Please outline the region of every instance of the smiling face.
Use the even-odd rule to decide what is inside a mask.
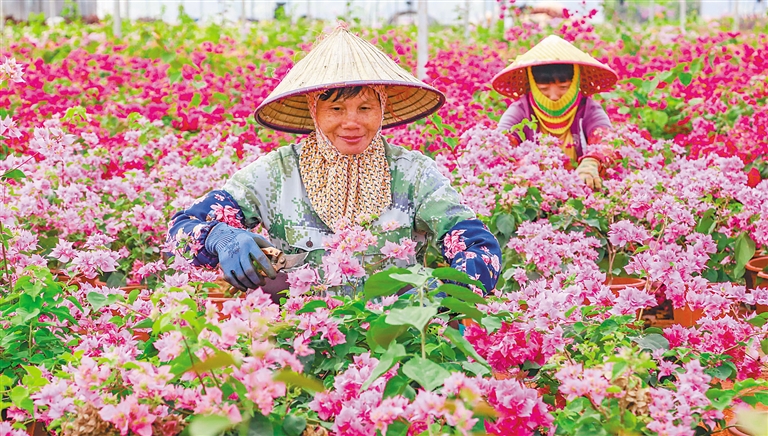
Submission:
[[[541,91],[541,93],[551,100],[555,101],[559,100],[562,96],[566,94],[568,90],[572,83],[572,80],[565,81],[556,81],[558,82],[544,84],[536,83],[537,88]]]
[[[316,120],[317,126],[325,135],[339,152],[346,155],[354,155],[359,154],[366,150],[381,127],[382,121],[382,109],[377,93],[370,88],[365,87],[356,95],[346,98],[338,98],[338,94],[331,92],[330,96],[325,100],[321,98],[317,101],[316,112]]]

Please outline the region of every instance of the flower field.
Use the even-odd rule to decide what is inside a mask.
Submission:
[[[481,283],[430,258],[427,265],[383,269],[365,257],[384,229],[347,226],[322,243],[328,252],[318,269],[303,267],[290,275],[291,290],[278,305],[260,291],[233,293],[215,270],[194,267],[184,256],[167,257],[167,226],[171,216],[226,181],[235,171],[297,138],[256,125],[252,113],[328,24],[278,21],[251,25],[245,42],[238,26],[200,25],[183,15],[180,24],[124,22],[123,39],[113,36],[111,23],[47,25],[38,20],[8,26],[0,57],[0,173],[2,177],[0,287],[0,436],[35,434],[80,435],[405,435],[480,434],[643,435],[768,434],[768,272],[768,167],[768,24],[733,33],[727,23],[701,23],[683,35],[673,26],[591,25],[591,14],[570,14],[545,25],[520,20],[512,27],[477,28],[467,40],[460,29],[434,29],[426,82],[446,94],[447,103],[428,119],[384,131],[389,142],[427,153],[503,245],[502,277],[494,291],[476,292]],[[598,96],[615,126],[602,146],[618,156],[598,192],[588,188],[568,166],[567,158],[551,137],[513,147],[494,125],[511,101],[490,89],[491,77],[548,34],[559,35],[613,68],[621,79],[616,89]],[[351,27],[411,71],[416,67],[415,28],[368,29]],[[414,241],[404,239],[381,250],[381,257],[412,260]],[[360,289],[352,296],[335,296],[334,289],[347,285]],[[396,292],[409,284],[416,292],[397,297]]]

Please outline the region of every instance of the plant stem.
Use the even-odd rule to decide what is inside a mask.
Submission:
[[[181,338],[184,342],[185,348],[189,356],[191,364],[192,363],[194,362],[194,358],[192,354],[189,346],[185,337]],[[202,393],[207,396],[206,388],[204,382],[200,373],[196,371],[195,372],[195,373],[200,382],[201,386]]]
[[[426,354],[425,350],[426,342],[426,332],[425,332],[428,324],[424,326],[421,332],[421,345],[422,359],[426,359]],[[419,287],[420,302],[420,306],[423,307],[424,303],[425,284]]]
[[[5,276],[6,280],[9,285],[9,292],[13,291],[14,285],[8,267],[7,251],[6,250],[7,241],[5,237],[5,229],[1,220],[0,223],[0,237],[2,237],[2,245],[3,267],[3,272]]]

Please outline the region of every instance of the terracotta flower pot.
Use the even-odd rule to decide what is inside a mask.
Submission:
[[[104,286],[107,284],[96,277],[91,279],[87,278],[81,274],[71,277],[63,271],[59,270],[52,270],[51,272],[58,281],[63,283],[67,283],[79,285],[83,283],[87,283],[93,286]]]
[[[764,268],[768,267],[768,256],[764,256],[751,259],[745,266],[745,272],[744,276],[746,283],[746,287],[749,289],[754,289],[757,285],[758,273],[762,272]]]
[[[646,280],[641,278],[623,277],[610,277],[605,280],[604,284],[610,288],[617,297],[619,292],[619,291],[629,287],[639,289],[644,289],[646,284]]]
[[[694,326],[703,315],[703,309],[692,310],[687,306],[683,308],[673,308],[674,316],[674,322],[684,327],[690,327]]]
[[[762,272],[762,271],[757,273],[757,276],[761,279],[765,281],[758,285],[758,287],[764,287],[768,286],[768,273]],[[757,313],[764,313],[768,312],[768,305],[760,304],[755,304]]]
[[[27,425],[27,432],[29,436],[48,436],[49,434],[43,422],[39,421],[35,421]]]

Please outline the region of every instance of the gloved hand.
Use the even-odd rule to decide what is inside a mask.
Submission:
[[[270,261],[261,248],[274,247],[271,243],[261,236],[243,229],[237,229],[223,223],[218,223],[209,233],[205,242],[205,248],[219,258],[219,264],[224,274],[225,280],[233,286],[243,291],[257,288],[265,284],[264,276],[260,274],[259,269],[271,279],[276,278],[276,273]]]
[[[598,189],[602,188],[602,182],[599,173],[599,161],[594,158],[588,157],[583,159],[582,159],[576,170],[576,172],[580,179],[589,187],[593,189]]]

